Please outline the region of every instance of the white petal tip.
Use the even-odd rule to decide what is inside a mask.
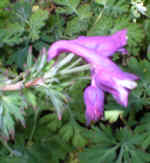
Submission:
[[[129,89],[133,89],[136,88],[137,84],[135,81],[129,80],[117,80],[117,83],[121,86]]]

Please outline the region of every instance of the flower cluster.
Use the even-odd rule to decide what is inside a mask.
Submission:
[[[85,36],[81,36],[74,40],[61,40],[56,42],[52,44],[48,51],[48,61],[49,61],[58,55],[63,52],[71,52],[85,59],[91,66],[91,85],[86,88],[84,92],[84,99],[86,107],[86,114],[87,124],[90,124],[91,121],[96,121],[100,119],[103,114],[104,104],[104,92],[108,92],[111,93],[115,100],[122,106],[127,107],[128,103],[128,96],[129,92],[137,86],[135,80],[138,80],[138,77],[135,75],[130,73],[124,72],[108,57],[112,56],[116,52],[120,52],[123,54],[127,54],[127,51],[123,48],[127,43],[127,29],[122,29],[124,30],[119,31],[112,35],[108,36],[91,36],[87,37]]]

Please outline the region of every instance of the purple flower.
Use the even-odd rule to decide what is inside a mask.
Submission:
[[[97,121],[103,116],[104,102],[104,92],[100,89],[98,87],[94,86],[90,85],[92,86],[89,86],[85,89],[84,94],[84,100],[86,107],[86,115],[87,125],[89,125],[91,121],[97,122],[95,121]]]
[[[123,48],[121,48],[127,44],[127,38],[126,33],[127,35],[127,30],[125,29],[122,30],[110,36],[91,36],[85,37],[87,36],[81,36],[74,40],[65,40],[57,41],[53,44],[52,45],[48,52],[48,61],[56,56],[60,53],[64,52],[68,52],[69,50],[69,46],[70,44],[74,44],[79,45],[90,50],[92,50],[98,54],[104,56],[108,57],[111,56],[117,51],[121,52],[123,54],[127,54],[127,51]],[[66,45],[67,43],[67,47]],[[92,53],[91,54],[92,56]]]
[[[126,45],[127,41],[126,36],[127,30],[122,30],[110,36],[99,36],[87,37],[81,36],[75,40],[71,40],[69,41],[65,40],[57,41],[49,48],[48,53],[48,61],[49,61],[58,55],[63,52],[71,52],[85,59],[91,66],[92,85],[86,88],[84,94],[84,99],[86,106],[86,117],[88,125],[92,120],[97,121],[103,114],[103,107],[104,95],[103,91],[111,93],[114,98],[117,102],[127,108],[128,102],[128,96],[129,92],[137,86],[135,80],[138,80],[138,77],[136,75],[125,72],[122,71],[116,64],[111,61],[108,57],[112,55],[117,51],[121,51],[123,54],[127,51],[121,47]]]
[[[79,36],[76,40],[72,40],[72,42],[74,42],[92,50],[96,51],[98,54],[107,57],[112,56],[116,51],[121,52],[123,54],[127,54],[127,51],[123,48],[121,48],[127,44],[127,31],[128,30],[124,29],[122,30],[121,30],[112,35],[108,36]]]
[[[95,64],[93,67],[93,77],[95,81],[97,86],[103,90],[112,94],[116,101],[120,104],[125,107],[127,107],[128,103],[128,96],[129,92],[137,86],[136,82],[133,80],[138,80],[139,78],[135,75],[130,73],[124,72],[114,63],[109,59],[105,57],[100,56],[101,62],[98,63],[100,64]]]

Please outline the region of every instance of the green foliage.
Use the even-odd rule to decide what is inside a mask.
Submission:
[[[39,39],[40,32],[41,28],[45,25],[45,21],[48,17],[48,12],[42,9],[39,9],[33,12],[32,11],[32,4],[29,2],[16,2],[18,3],[14,4],[11,10],[12,10],[12,16],[9,16],[9,24],[7,24],[7,26],[0,29],[0,38],[2,39],[1,44],[2,44],[1,47],[4,44],[13,46],[14,45],[22,43],[24,41],[31,42],[29,41],[34,41],[38,39]],[[16,21],[15,22],[15,23],[12,22]]]
[[[9,0],[4,0],[0,2],[0,7],[1,9],[7,7],[9,3]]]
[[[0,29],[1,47],[3,44],[7,44],[12,46],[13,45],[21,43],[23,40],[22,41],[21,37],[24,31],[24,27],[20,24],[19,23],[15,23],[13,24],[9,24],[7,28],[3,29]]]
[[[8,9],[11,14],[7,15],[7,19],[4,18],[6,17],[0,17],[1,21],[5,22],[0,27],[0,38],[1,42],[0,43],[0,47],[4,47],[11,46],[21,45],[21,49],[20,47],[17,52],[15,50],[14,54],[14,56],[11,55],[9,59],[9,63],[11,64],[14,62],[18,67],[22,69],[25,62],[25,59],[26,55],[22,56],[23,51],[27,48],[28,48],[29,44],[34,42],[39,39],[42,32],[41,31],[45,24],[45,22],[48,18],[48,11],[41,9],[40,8],[35,11],[32,11],[32,3],[29,1],[22,1],[14,3],[9,9]]]
[[[15,19],[23,24],[27,22],[32,13],[32,8],[31,3],[28,2],[30,1],[22,1],[15,3],[15,5],[13,7],[14,16],[16,16],[16,17],[12,19]]]
[[[37,40],[38,38],[39,40],[39,36],[41,28],[45,25],[44,21],[48,18],[48,12],[40,9],[38,9],[38,10],[34,12],[31,16],[29,20],[29,33],[30,31],[29,35],[29,39],[31,39],[33,41]]]
[[[93,26],[92,27],[88,33],[88,35],[103,35],[103,32],[106,35],[111,34],[121,29],[127,29],[128,31],[128,44],[129,48],[128,48],[130,53],[134,55],[137,55],[140,49],[139,48],[139,43],[141,43],[143,41],[144,37],[142,29],[141,30],[140,26],[135,23],[131,23],[129,18],[125,16],[117,19],[115,21],[113,17],[102,16],[101,19],[99,19],[97,23]]]
[[[35,143],[33,142],[28,144],[25,147],[23,138],[24,136],[23,134],[19,134],[17,135],[16,136],[16,141],[14,145],[13,145],[15,149],[15,152],[20,154],[20,156],[4,156],[4,155],[0,157],[0,161],[6,163],[10,162],[19,163],[19,162],[28,163],[28,162],[33,163],[37,162],[38,163],[43,162],[48,163],[50,162],[59,163],[59,161],[64,159],[67,153],[68,152],[72,151],[72,149],[69,145],[62,143],[60,137],[59,138],[56,134],[55,136],[50,135],[48,136],[51,136],[51,139],[45,141],[43,135],[42,135],[41,139],[37,140],[39,141]]]
[[[70,14],[74,13],[78,15],[78,11],[76,9],[78,6],[80,2],[80,0],[54,0],[54,1],[56,4],[64,6],[65,7],[61,7],[57,9],[57,12],[61,13]]]
[[[84,147],[87,143],[87,141],[83,135],[82,131],[83,132],[84,130],[79,126],[78,125],[75,121],[70,121],[70,122],[64,125],[60,130],[60,134],[62,137],[63,141],[68,142],[72,140],[72,144],[76,147],[78,148],[80,147]]]
[[[68,35],[72,36],[74,34],[78,34],[78,33],[86,31],[88,27],[88,22],[92,15],[90,5],[86,4],[84,5],[83,5],[77,9],[78,15],[78,17],[73,17],[73,19],[70,19],[72,20],[67,22],[67,27],[65,31],[66,35]]]
[[[140,123],[136,128],[136,133],[139,134],[143,135],[144,139],[142,144],[142,148],[145,149],[147,149],[150,145],[150,140],[149,142],[150,138],[149,133],[150,132],[149,127],[149,118],[150,114],[148,113],[144,115],[141,120]]]
[[[1,18],[5,17],[6,18],[9,14],[8,8],[10,4],[10,0],[2,0],[4,1],[0,1],[0,17],[3,17]],[[1,27],[2,25],[3,24],[0,25]]]
[[[141,149],[136,147],[138,147],[143,141],[144,137],[143,135],[136,135],[129,130],[130,129],[124,128],[119,129],[114,134],[114,132],[111,128],[102,126],[100,131],[98,128],[93,128],[93,132],[92,132],[88,135],[90,140],[94,143],[94,144],[89,147],[79,154],[81,163],[87,162],[88,163],[93,162],[97,163],[102,162],[115,162],[119,163],[128,162],[139,162],[137,163],[144,162],[149,162],[150,160],[149,154],[145,152]]]
[[[96,0],[92,1],[88,0],[83,1],[77,0],[55,0],[51,1],[37,0],[22,0],[18,1],[0,0],[0,48],[1,52],[0,61],[0,139],[0,162],[5,163],[36,163],[46,162],[58,163],[62,162],[69,163],[150,163],[150,137],[149,122],[150,116],[149,112],[150,100],[150,39],[149,35],[150,27],[150,8],[149,1],[143,0]],[[124,108],[115,102],[112,96],[105,94],[104,115],[99,122],[90,126],[86,126],[85,117],[85,107],[83,99],[83,91],[90,81],[89,74],[89,66],[84,63],[81,58],[77,58],[72,54],[64,55],[49,63],[46,62],[47,52],[45,48],[49,48],[50,44],[55,41],[65,39],[70,40],[82,35],[94,36],[95,35],[109,35],[114,33],[119,30],[126,28],[128,31],[128,46],[127,44],[128,55],[122,56],[116,54],[113,59],[118,64],[126,71],[133,73],[140,77],[137,88],[131,92],[129,96],[128,107]],[[11,88],[19,86],[16,91],[3,91],[4,86]],[[20,126],[20,122],[25,128]]]
[[[109,16],[111,15],[115,17],[119,17],[117,16],[120,15],[127,13],[129,9],[129,4],[124,0],[116,1],[118,0],[108,0],[110,1],[106,0],[101,0],[103,1],[99,0],[95,0],[95,2],[99,4],[104,6],[104,11],[105,15],[109,15]]]
[[[14,119],[20,121],[25,128],[24,111],[25,106],[26,108],[26,104],[22,96],[21,97],[19,93],[11,93],[13,94],[9,94],[3,95],[1,97],[0,107],[1,111],[1,116],[0,114],[1,123],[0,127],[2,136],[5,137],[6,141],[9,137],[9,133],[12,137],[13,138],[14,136],[14,132],[15,134],[14,127],[14,123],[15,125]]]
[[[30,103],[33,107],[34,109],[37,105],[37,100],[35,95],[32,91],[28,90],[25,90],[24,93],[26,99],[29,105]]]
[[[10,64],[15,63],[16,64],[18,68],[23,69],[23,65],[27,57],[28,53],[28,46],[25,47],[20,49],[15,52],[13,56],[12,54],[10,57],[10,59],[7,63],[8,65],[12,65]]]

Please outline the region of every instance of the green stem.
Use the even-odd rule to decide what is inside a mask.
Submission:
[[[100,13],[96,19],[95,24],[94,22],[93,26],[97,24],[98,20],[99,21],[103,14],[104,10],[104,8]]]
[[[36,129],[38,116],[40,109],[38,107],[35,112],[34,120],[33,125],[33,127],[31,133],[29,137],[28,143],[27,144],[32,141],[33,136]]]
[[[0,138],[1,143],[2,143],[7,150],[8,150],[12,155],[13,151],[6,141],[5,141]]]
[[[68,111],[70,115],[70,120],[74,122],[75,120],[74,116],[71,110],[70,109],[69,107],[68,110]]]
[[[98,22],[102,16],[104,11],[104,8],[97,17],[94,23],[91,28],[90,28],[88,32],[92,30],[92,29]]]
[[[125,126],[128,126],[126,127],[130,130],[128,131],[131,131],[132,134],[133,132],[131,128],[128,124],[126,120],[124,119],[123,115],[120,115],[120,119],[121,119]]]
[[[7,142],[0,138],[0,141],[3,145],[8,151],[9,153],[10,151],[10,155],[13,156],[20,156],[21,154],[21,153],[14,150],[9,146]]]

